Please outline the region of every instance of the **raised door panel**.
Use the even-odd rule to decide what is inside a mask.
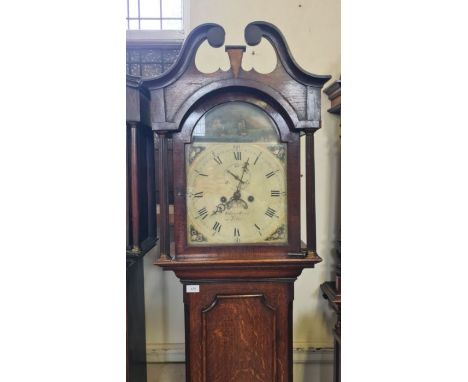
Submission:
[[[198,293],[184,293],[186,308],[187,358],[187,382],[291,382],[291,355],[289,350],[291,343],[291,316],[293,289],[293,282],[240,282],[200,283]]]

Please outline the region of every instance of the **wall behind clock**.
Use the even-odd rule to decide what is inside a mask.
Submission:
[[[272,22],[282,31],[297,62],[305,70],[318,74],[332,74],[329,84],[340,77],[340,0],[314,0],[294,1],[272,0],[193,0],[190,4],[190,29],[202,23],[214,22],[223,26],[226,31],[226,44],[245,45],[242,32],[249,22],[258,20]],[[320,283],[332,280],[334,260],[332,255],[340,233],[339,179],[340,175],[340,144],[339,119],[326,111],[329,106],[328,97],[322,96],[322,129],[316,133],[317,235],[318,253],[325,260],[314,269],[304,270],[295,285],[294,316],[294,335],[295,359],[301,351],[307,352],[314,348],[331,348],[333,344],[331,334],[332,319],[328,308],[319,291]],[[154,251],[146,255],[145,264],[146,324],[149,362],[166,362],[183,361],[184,325],[183,319],[182,286],[172,272],[163,272],[152,264],[155,256]],[[273,49],[264,39],[258,47],[248,47],[244,56],[243,67],[246,71],[253,67],[259,72],[268,73],[274,68],[276,61]],[[212,72],[220,68],[226,71],[230,66],[223,48],[213,49],[205,43],[201,48],[196,58],[197,67],[204,72]],[[301,371],[294,367],[295,379],[300,380]],[[304,158],[302,158],[302,173],[304,173]],[[305,238],[304,228],[301,235]]]

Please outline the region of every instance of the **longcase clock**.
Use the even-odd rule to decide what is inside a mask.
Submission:
[[[263,22],[253,22],[245,28],[245,37],[247,45],[256,46],[264,37],[271,43],[277,55],[277,66],[271,74],[242,70],[242,58],[246,46],[225,46],[231,65],[230,70],[206,74],[199,72],[194,63],[198,47],[206,40],[213,48],[224,46],[224,29],[217,24],[205,24],[198,27],[188,36],[174,65],[162,76],[143,80],[143,85],[150,93],[151,127],[158,136],[159,221],[160,235],[158,266],[174,272],[184,285],[187,381],[195,382],[256,381],[292,381],[292,306],[295,281],[304,268],[310,268],[320,261],[315,245],[314,133],[320,126],[320,99],[322,86],[331,77],[304,72],[295,62],[281,33],[273,25]],[[306,203],[301,205],[300,186],[300,135],[306,136]],[[301,243],[300,211],[307,208],[307,243]],[[169,189],[173,189],[174,227],[169,226]],[[169,163],[172,163],[173,175],[168,177]],[[171,157],[167,149],[172,144]]]

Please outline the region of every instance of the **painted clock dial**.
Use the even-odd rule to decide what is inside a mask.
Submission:
[[[287,223],[287,200],[286,145],[280,142],[276,127],[270,117],[260,108],[244,102],[230,102],[216,107],[207,113],[195,126],[192,143],[186,146],[186,180],[187,242],[189,246],[210,245],[281,244],[287,243],[288,236]]]

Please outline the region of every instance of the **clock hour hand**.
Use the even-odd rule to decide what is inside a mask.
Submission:
[[[226,171],[231,175],[237,180],[242,183],[245,184],[246,182],[244,181],[236,175],[229,170]]]

